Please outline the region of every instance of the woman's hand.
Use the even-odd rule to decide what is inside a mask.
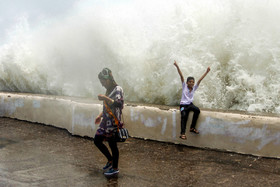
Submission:
[[[99,124],[101,121],[101,116],[98,116],[95,120],[95,124]]]
[[[111,104],[110,105],[114,103],[114,100],[104,95],[100,94],[99,93],[98,98],[99,100],[107,102],[107,104]]]
[[[102,101],[106,99],[107,97],[105,95],[99,94],[98,96],[98,100]]]

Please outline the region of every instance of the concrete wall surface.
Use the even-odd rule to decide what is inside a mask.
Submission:
[[[124,121],[127,129],[129,130],[130,136],[135,137],[179,144],[184,144],[190,146],[222,150],[268,157],[280,158],[280,118],[276,116],[264,116],[212,111],[201,111],[197,124],[197,128],[200,132],[200,135],[192,134],[188,131],[192,117],[192,112],[190,114],[187,126],[187,140],[182,140],[179,138],[180,132],[180,111],[174,108],[161,109],[160,107],[152,106],[143,106],[126,104],[123,111]],[[28,94],[10,93],[0,93],[0,116],[41,123],[67,129],[71,134],[83,136],[93,137],[98,127],[94,122],[95,118],[102,110],[102,103],[98,101],[76,98],[56,96]]]

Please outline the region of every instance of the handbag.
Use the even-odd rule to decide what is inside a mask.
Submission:
[[[126,138],[127,140],[129,136],[128,131],[126,128],[118,128],[117,135],[115,136],[117,141],[120,142],[125,142],[126,140]]]
[[[119,122],[119,121],[116,116],[112,113],[112,111],[109,107],[105,101],[104,100],[104,105],[109,115],[113,117],[115,121],[116,126],[117,124],[117,129],[114,133],[117,142],[124,142],[129,138],[129,134],[127,129],[125,128],[124,127],[124,123]]]

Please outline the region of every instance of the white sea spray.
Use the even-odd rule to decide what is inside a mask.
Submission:
[[[5,30],[5,37],[0,45],[0,90],[5,91],[12,91],[88,97],[96,98],[97,94],[105,92],[98,80],[97,75],[103,67],[109,67],[112,71],[117,83],[123,87],[126,100],[139,102],[172,105],[179,104],[181,93],[181,85],[179,76],[173,64],[174,59],[178,62],[185,77],[192,75],[197,81],[209,65],[212,70],[203,81],[195,96],[194,104],[205,108],[242,110],[246,111],[279,113],[280,93],[280,27],[278,21],[280,17],[280,2],[276,0],[248,0],[244,1],[238,0],[159,0],[149,1],[145,0],[117,1],[106,1],[76,1],[71,8],[58,16],[53,16],[49,13],[34,22],[34,13],[30,14],[31,8],[27,9],[24,13],[18,12],[18,19]]]

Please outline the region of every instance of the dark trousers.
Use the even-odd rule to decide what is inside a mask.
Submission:
[[[97,147],[105,156],[108,160],[108,161],[112,161],[113,168],[118,168],[119,152],[117,145],[116,139],[115,141],[114,138],[109,138],[108,141],[112,154],[112,156],[110,153],[108,149],[104,144],[103,142],[105,138],[104,136],[96,135],[94,139],[94,143]]]
[[[198,117],[200,113],[200,109],[197,107],[192,103],[188,105],[180,105],[181,117],[181,134],[185,134],[187,121],[188,120],[188,116],[190,111],[193,111],[194,113],[191,125],[190,129],[191,128],[195,128]],[[184,107],[184,109],[181,108]]]

